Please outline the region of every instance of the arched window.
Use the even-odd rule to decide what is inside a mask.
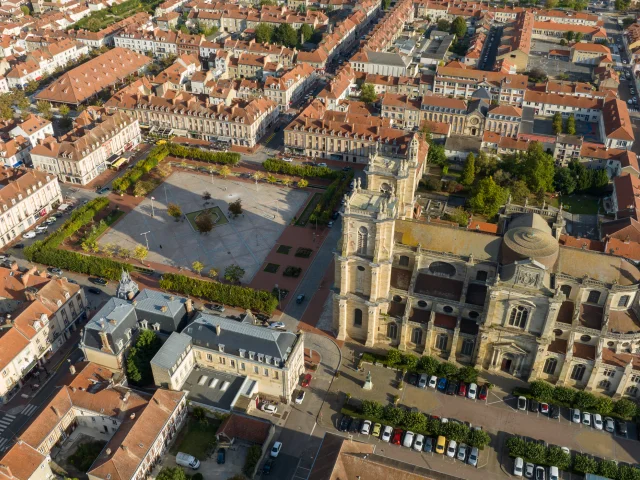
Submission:
[[[397,330],[398,328],[396,323],[389,323],[387,327],[387,336],[392,339],[396,339],[397,337]]]
[[[473,351],[474,345],[474,341],[470,339],[464,339],[462,344],[461,353],[462,355],[471,356]]]
[[[513,326],[519,328],[525,328],[527,323],[529,312],[524,306],[520,305],[512,308],[509,318],[509,326]]]
[[[368,230],[365,226],[361,226],[358,231],[357,254],[366,254],[367,252],[368,234]]]
[[[439,334],[436,339],[436,348],[440,350],[446,350],[448,341],[448,335],[446,334]]]
[[[586,369],[585,365],[581,364],[579,364],[574,366],[571,375],[571,379],[578,381],[580,381],[583,379]]]
[[[589,293],[587,301],[589,303],[598,303],[598,302],[600,298],[600,292],[596,291],[597,290],[593,290],[589,292]]]
[[[380,189],[383,192],[390,192],[392,188],[391,187],[388,183],[385,182],[381,184]]]
[[[547,358],[545,362],[543,369],[543,372],[547,374],[552,375],[554,374],[557,366],[557,359],[555,358]]]
[[[560,287],[560,291],[568,298],[569,298],[572,290],[572,287],[568,285],[563,285]]]
[[[398,262],[400,266],[408,266],[409,264],[409,257],[407,256],[400,256],[399,258],[399,262]]]
[[[361,325],[362,327],[362,320],[363,314],[361,309],[355,309],[354,312],[354,326],[360,327]]]
[[[627,307],[630,299],[630,296],[628,295],[625,295],[621,296],[618,303],[618,307]]]
[[[422,343],[422,329],[420,328],[415,328],[412,330],[411,339],[412,343],[418,345]]]
[[[432,274],[450,277],[454,276],[456,274],[456,270],[454,266],[445,262],[437,261],[429,264],[429,270]]]
[[[476,275],[476,280],[479,281],[483,281],[483,282],[487,280],[488,274],[486,271],[478,271]]]

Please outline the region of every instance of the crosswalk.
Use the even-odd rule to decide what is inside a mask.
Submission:
[[[10,444],[9,438],[5,438],[1,437],[6,428],[8,428],[15,419],[16,415],[6,414],[0,418],[0,452],[3,452],[9,448]]]
[[[32,415],[35,411],[37,408],[37,406],[36,405],[28,404],[23,410],[20,414],[23,415],[27,416],[27,417]]]

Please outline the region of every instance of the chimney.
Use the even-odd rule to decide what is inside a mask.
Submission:
[[[130,396],[130,391],[128,391],[124,394],[123,398],[123,402],[127,402]]]
[[[106,450],[106,454],[107,456],[111,455],[112,451],[110,448],[107,448]]]
[[[102,350],[105,351],[113,353],[111,346],[110,346],[107,334],[103,331],[100,331],[99,333],[102,344]]]
[[[162,312],[166,312],[167,310],[167,306],[162,306],[161,309]]]
[[[128,451],[128,447],[125,445],[121,445],[122,450],[126,452]]]
[[[190,298],[186,300],[185,307],[187,313],[192,313],[193,311],[193,303],[191,299]]]
[[[221,327],[219,324],[215,326],[216,331],[216,335],[218,335],[218,337],[221,333]]]
[[[134,412],[130,414],[130,419],[133,420],[134,420],[136,416],[135,412]]]
[[[76,374],[76,370],[74,365],[70,365],[69,370],[69,371],[71,375],[75,375]]]
[[[58,407],[53,406],[51,407],[54,413],[57,417],[61,417],[61,416],[57,408]]]
[[[109,323],[113,325],[116,325],[117,323],[116,319],[113,319],[113,318],[109,320]]]

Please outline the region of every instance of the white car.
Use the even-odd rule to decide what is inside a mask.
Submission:
[[[437,386],[437,376],[434,375],[430,377],[428,385],[429,388],[434,388],[434,390]]]
[[[602,419],[602,416],[599,414],[594,414],[593,417],[593,423],[594,427],[598,430],[603,430],[604,426]]]
[[[27,239],[34,238],[36,237],[36,233],[32,231],[28,232],[27,231],[24,235],[23,233],[23,238]]]
[[[369,420],[365,420],[361,428],[360,433],[364,435],[369,435],[371,430],[372,422]]]
[[[469,399],[476,399],[477,393],[477,384],[473,383],[471,383],[468,388],[468,390],[467,395]]]
[[[275,405],[271,404],[264,404],[261,409],[265,412],[267,413],[271,413],[272,414],[277,413],[277,408]]]
[[[582,424],[586,426],[591,426],[591,414],[587,412],[584,412],[582,416]]]
[[[387,443],[389,443],[391,439],[392,433],[393,435],[393,428],[390,426],[385,426],[382,432],[381,439],[383,441]]]
[[[418,383],[418,388],[426,388],[428,381],[428,377],[426,373],[424,373],[420,375]]]
[[[278,455],[282,447],[282,443],[278,441],[276,442],[275,442],[270,452],[270,456],[275,459]]]
[[[523,475],[524,466],[524,462],[522,458],[521,457],[517,457],[514,461],[514,466],[513,475],[518,477],[522,477]]]
[[[456,455],[456,449],[457,445],[456,441],[452,440],[449,443],[446,453],[447,457],[454,458]]]
[[[573,423],[581,423],[581,413],[579,409],[573,409],[572,412],[572,419]]]
[[[324,163],[320,163],[316,166],[321,167],[328,167],[328,165],[327,164],[323,162]]]
[[[286,330],[286,327],[284,323],[282,322],[274,322],[269,325],[270,330],[271,329],[284,330]]]
[[[413,442],[415,435],[412,431],[408,431],[406,432],[405,432],[402,444],[404,447],[411,448],[413,444]]]
[[[48,226],[44,225],[40,225],[35,228],[35,232],[38,233],[43,233],[47,231],[48,230]]]
[[[295,403],[299,405],[303,403],[306,393],[303,389],[298,395],[295,400]]]
[[[424,436],[421,434],[417,434],[413,445],[413,449],[419,452],[421,452],[423,448],[424,444]]]
[[[467,453],[467,448],[466,444],[462,443],[463,444],[460,444],[458,448],[457,459],[463,462],[465,462]]]

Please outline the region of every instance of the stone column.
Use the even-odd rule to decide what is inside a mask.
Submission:
[[[403,318],[401,323],[400,330],[400,342],[398,346],[398,350],[402,351],[406,351],[406,346],[408,335],[409,326],[407,321]]]
[[[549,307],[547,313],[543,330],[541,336],[545,338],[549,337],[551,334],[554,326],[556,322],[560,307],[561,307],[562,303],[560,299],[553,298],[549,300]]]
[[[540,374],[546,360],[546,354],[548,344],[544,343],[540,340],[538,340],[539,343],[537,348],[531,370],[529,376],[528,381],[530,382],[536,380]]]
[[[371,264],[371,278],[370,299],[373,303],[377,300],[378,296],[378,289],[380,273],[380,264]]]
[[[473,353],[472,360],[474,367],[478,368],[482,368],[484,360],[486,356],[489,342],[488,340],[489,336],[485,331],[483,326],[480,326],[475,347]]]
[[[569,377],[572,365],[573,353],[571,352],[567,352],[557,383],[557,385],[562,386],[564,385]]]
[[[617,387],[614,396],[613,394],[613,399],[618,399],[622,397],[626,390],[631,375],[633,371],[633,363],[629,363],[625,365],[624,372]]]
[[[338,261],[340,266],[340,294],[344,295],[348,293],[349,277],[349,259],[342,257],[338,257]]]
[[[345,341],[346,337],[347,310],[347,298],[342,298],[337,301],[339,302],[338,309],[339,314],[338,329],[337,340]]]
[[[454,332],[451,347],[448,356],[448,361],[456,361],[456,353],[460,330],[461,320],[461,314],[459,314],[457,319],[457,323]]]
[[[589,379],[586,386],[586,391],[592,391],[597,386],[596,383],[598,375],[598,371],[602,364],[601,360],[597,359],[594,363]]]
[[[378,307],[370,305],[368,308],[367,329],[367,337],[365,345],[368,347],[372,347],[375,345],[378,325]]]
[[[431,355],[431,351],[433,340],[433,332],[435,315],[435,311],[432,310],[430,313],[430,317],[429,321],[427,325],[427,330],[425,342],[425,347],[422,355]]]

